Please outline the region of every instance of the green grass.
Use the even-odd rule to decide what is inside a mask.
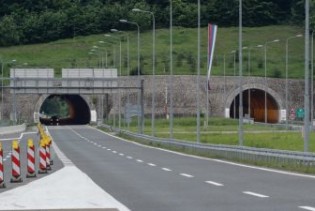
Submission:
[[[17,59],[16,67],[25,67],[26,62],[28,67],[48,67],[57,69],[57,76],[60,75],[61,68],[82,67],[96,67],[100,63],[100,59],[103,55],[105,61],[105,48],[109,53],[108,63],[113,62],[113,49],[112,45],[104,44],[98,55],[88,55],[89,50],[95,45],[101,46],[98,41],[103,40],[107,42],[112,42],[115,40],[100,34],[83,37],[75,37],[75,39],[68,39],[55,41],[50,43],[9,47],[0,49],[0,55],[3,60],[8,62],[13,59]],[[285,77],[285,42],[286,38],[301,33],[304,29],[290,26],[268,26],[266,27],[244,28],[243,45],[252,47],[276,39],[280,39],[280,43],[272,43],[268,45],[267,52],[268,69],[267,74],[270,77]],[[197,42],[197,30],[189,28],[180,28],[176,27],[173,33],[173,73],[179,75],[196,74]],[[223,55],[226,54],[226,75],[233,75],[233,56],[230,52],[238,47],[238,27],[222,28],[219,27],[212,71],[212,75],[223,75]],[[158,29],[156,32],[156,74],[168,74],[169,66],[169,29]],[[304,61],[303,60],[304,50],[303,38],[296,38],[289,41],[289,78],[303,78]],[[141,31],[141,53],[143,60],[143,74],[152,74],[152,31]],[[251,75],[262,76],[264,60],[263,48],[253,48],[251,51]],[[207,28],[202,28],[201,33],[201,74],[207,74]],[[131,70],[136,69],[137,59],[137,40],[136,32],[130,31],[130,49]],[[121,71],[123,75],[127,75],[126,60],[126,38],[122,43],[122,67]],[[247,66],[248,58],[248,52],[245,48],[243,52],[244,64],[244,76],[249,74]],[[119,67],[119,44],[116,42],[116,66]],[[6,68],[6,76],[8,74],[7,67]]]
[[[304,151],[304,144],[301,131],[286,131],[284,128],[271,126],[244,124],[244,146],[263,148],[297,151]],[[208,128],[202,127],[201,130],[200,142],[204,143],[215,144],[238,145],[239,144],[238,131],[238,120],[219,118],[210,118],[209,124]],[[196,142],[196,119],[191,117],[183,118],[174,118],[174,124],[173,133],[175,139]],[[169,121],[165,119],[157,119],[155,123],[156,137],[166,138],[170,138],[169,127]],[[310,142],[309,149],[311,152],[315,152],[315,133],[310,133]],[[145,122],[144,134],[151,135],[151,122],[147,119]],[[137,120],[133,119],[129,129],[134,132],[138,131],[137,124]],[[127,125],[122,124],[122,129],[127,129]],[[113,125],[112,121],[107,123]],[[116,128],[117,126],[117,118],[116,119]]]

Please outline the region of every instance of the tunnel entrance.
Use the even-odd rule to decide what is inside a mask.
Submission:
[[[247,116],[254,119],[255,122],[265,122],[265,92],[264,90],[256,89],[248,89],[243,91],[243,112],[244,116]],[[267,101],[267,105],[266,109],[267,115],[267,123],[275,123],[279,122],[279,107],[274,97],[267,93],[266,97]],[[239,95],[237,95],[233,100],[230,106],[230,118],[239,118]]]
[[[40,117],[39,119],[42,124],[49,125],[81,125],[90,123],[91,116],[90,109],[88,105],[84,99],[79,95],[51,95],[45,99],[40,108]]]

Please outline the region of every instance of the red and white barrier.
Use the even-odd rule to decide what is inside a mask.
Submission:
[[[12,153],[11,157],[12,165],[12,174],[11,183],[16,182],[22,182],[21,174],[20,159],[20,149],[19,142],[17,140],[13,140],[12,145]]]
[[[35,147],[32,139],[28,139],[27,150],[27,173],[26,177],[28,178],[32,177],[36,177],[35,166]]]
[[[46,147],[45,140],[43,139],[40,140],[39,158],[39,168],[38,173],[41,174],[47,173],[46,156]]]
[[[0,141],[0,188],[5,188],[4,176],[4,172],[3,159],[3,153],[2,144]]]
[[[48,139],[44,140],[46,141],[46,148],[45,146],[46,150],[46,168],[47,170],[51,170],[50,161],[50,156],[51,158],[50,153],[50,147]]]

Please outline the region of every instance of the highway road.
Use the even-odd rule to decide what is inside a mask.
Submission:
[[[119,201],[134,211],[206,211],[210,210],[219,211],[268,211],[315,210],[315,177],[263,169],[216,160],[193,157],[140,145],[135,143],[125,141],[87,126],[58,126],[49,127],[49,131],[57,145],[72,162],[81,170],[87,174],[93,181]]]

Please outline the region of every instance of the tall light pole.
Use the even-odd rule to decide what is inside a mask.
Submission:
[[[138,78],[139,88],[140,86],[140,28],[138,24],[139,23],[127,21],[126,19],[120,19],[119,21],[122,23],[128,23],[126,24],[136,25],[137,27],[137,32],[138,30],[137,37],[137,58],[138,56],[137,61],[138,68],[137,70],[138,74]],[[144,105],[140,105],[140,91],[138,91],[138,109],[141,106],[141,110],[140,115],[138,113],[138,132],[141,134],[143,134],[144,122],[144,115],[143,110],[143,106]],[[141,115],[141,119],[140,117]]]
[[[200,46],[201,42],[200,33],[200,15],[201,17],[200,10],[200,0],[198,0],[198,28],[197,33],[198,38],[197,49],[198,49],[197,56],[198,57],[197,62],[197,85],[196,89],[197,93],[197,143],[200,143],[200,95],[199,91],[200,83]],[[208,88],[207,91],[208,93]]]
[[[248,57],[248,77],[252,76],[251,75],[251,51],[255,48],[261,48],[264,46],[262,45],[255,45],[257,46],[243,47],[243,49],[247,49]],[[251,95],[250,97],[251,93],[251,91],[252,90],[248,89],[248,114],[250,118],[251,114]]]
[[[229,53],[233,54],[233,75],[235,79],[236,71],[236,50],[233,50]],[[234,97],[234,102],[233,109],[234,107],[233,112],[233,117],[235,120],[236,116],[236,97]],[[233,83],[234,85],[234,89],[236,89],[236,85],[237,84]]]
[[[286,129],[288,129],[288,122],[289,114],[288,110],[289,112],[288,105],[288,63],[289,57],[288,59],[289,47],[289,40],[296,38],[302,37],[304,35],[300,34],[297,34],[299,35],[292,36],[287,38],[286,41],[286,48],[285,46],[286,52],[286,59],[285,72],[286,70],[285,75],[286,78],[285,83],[285,98],[286,114]]]
[[[155,136],[155,91],[155,56],[155,41],[156,37],[155,28],[155,16],[153,12],[139,9],[137,8],[132,9],[133,12],[138,12],[147,13],[151,15],[152,17],[152,26],[153,24],[152,33],[152,103],[151,120],[151,135],[154,136]]]
[[[127,70],[126,72],[127,74],[126,73],[127,77],[130,73],[130,52],[129,37],[129,33],[119,30],[115,29],[111,29],[110,31],[114,33],[124,33],[126,35],[127,39]]]
[[[242,14],[242,0],[239,0],[239,91],[240,89],[239,98],[239,145],[242,146],[243,144],[243,77],[242,68],[243,70],[242,63],[243,62],[242,55]]]
[[[271,43],[279,42],[280,40],[278,39],[276,39],[272,41],[267,41],[264,45],[264,79],[265,87],[264,104],[264,112],[265,124],[267,124],[268,120],[267,121],[268,116],[267,111],[267,45]]]
[[[170,0],[170,53],[170,80],[169,78],[170,84],[169,82],[170,90],[169,96],[170,100],[170,107],[169,111],[170,115],[170,139],[173,139],[173,16],[172,12],[173,8],[172,0]]]
[[[117,38],[112,36],[109,34],[105,34],[105,36],[114,38],[115,39],[120,41],[119,42],[119,56],[120,54],[119,59],[119,75],[121,78],[122,70],[122,51],[121,40],[120,36],[118,39]],[[119,112],[118,119],[118,126],[120,131],[121,127],[121,93],[119,88],[118,93],[118,98],[119,96],[118,103],[118,114]],[[119,79],[118,84],[120,81]],[[111,30],[112,32],[114,31],[112,30]]]
[[[304,152],[308,152],[309,146],[309,134],[310,130],[309,113],[309,74],[309,60],[310,62],[309,53],[309,28],[310,22],[309,24],[309,19],[310,13],[309,15],[310,9],[309,0],[305,0],[305,65],[305,86],[304,105],[304,111],[305,109],[304,116]]]

